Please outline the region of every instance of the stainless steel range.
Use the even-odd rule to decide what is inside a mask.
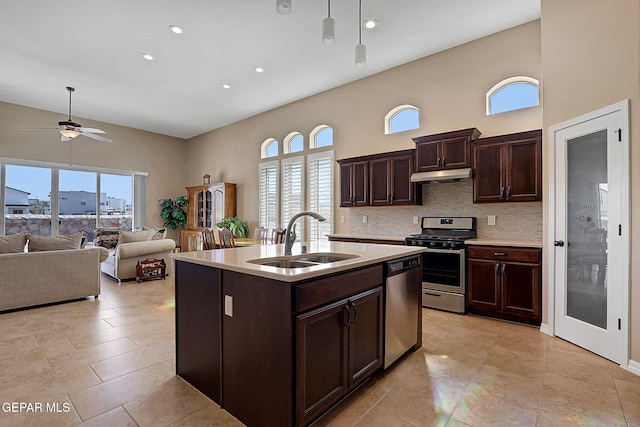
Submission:
[[[465,313],[465,299],[466,285],[464,240],[476,237],[476,217],[423,217],[421,221],[422,234],[412,235],[405,239],[405,245],[426,247],[427,251],[422,254],[422,306],[429,307],[460,313]]]

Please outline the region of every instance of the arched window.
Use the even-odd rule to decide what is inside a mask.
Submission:
[[[313,129],[310,135],[310,149],[332,146],[333,144],[333,129],[326,125],[320,125]]]
[[[279,146],[278,148],[279,143],[273,138],[268,138],[262,143],[261,148],[261,158],[266,159],[264,158],[278,157]]]
[[[498,83],[489,90],[486,95],[486,114],[489,115],[531,107],[539,105],[539,81],[533,78],[525,76],[516,76],[504,80]]]
[[[292,132],[286,136],[284,140],[284,154],[286,154],[303,151],[304,149],[304,137],[298,132]]]
[[[410,105],[400,105],[389,111],[385,117],[385,134],[391,134],[405,131],[419,128],[419,110],[417,107]]]

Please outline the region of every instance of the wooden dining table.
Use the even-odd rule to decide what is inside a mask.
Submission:
[[[271,244],[269,241],[252,239],[253,238],[237,238],[234,240],[236,248],[237,247],[255,246],[262,245]]]

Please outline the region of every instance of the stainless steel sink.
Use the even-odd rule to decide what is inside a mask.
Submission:
[[[254,264],[282,268],[301,268],[347,260],[359,257],[359,255],[334,253],[309,253],[293,256],[281,256],[248,260],[247,262]]]
[[[248,261],[256,264],[281,268],[302,268],[317,265],[317,263],[309,262],[287,259],[280,259],[276,260],[253,260]],[[261,263],[260,261],[265,261]]]
[[[336,262],[340,261],[347,260],[359,257],[359,255],[350,254],[332,253],[310,253],[301,255],[294,257],[299,261],[305,261],[317,263],[327,263]]]

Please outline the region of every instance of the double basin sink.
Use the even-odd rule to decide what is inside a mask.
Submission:
[[[292,256],[281,256],[248,260],[247,262],[254,264],[282,268],[301,268],[347,260],[359,257],[359,255],[323,252],[319,252],[317,253],[309,253]]]

